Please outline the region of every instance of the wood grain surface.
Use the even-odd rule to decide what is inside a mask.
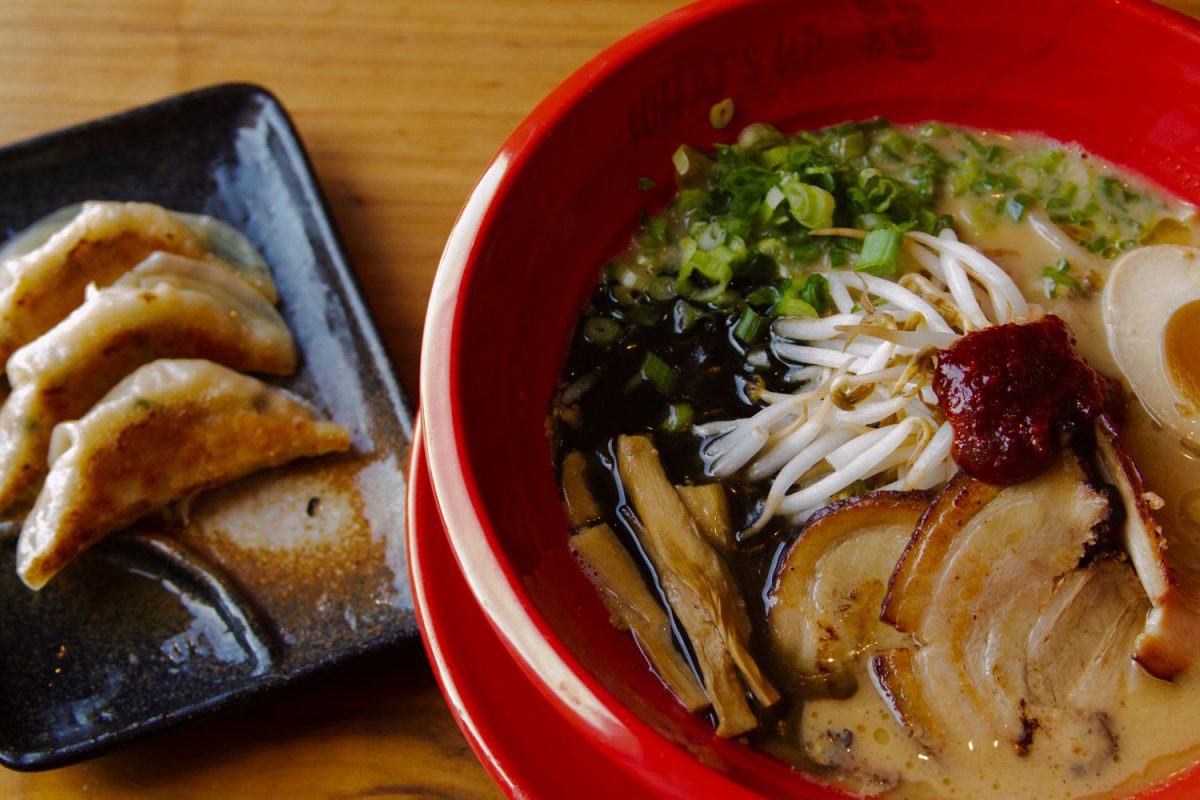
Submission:
[[[289,109],[305,142],[404,386],[415,396],[422,318],[440,251],[461,205],[495,150],[535,104],[573,70],[619,37],[683,4],[677,0],[486,0],[290,2],[286,0],[0,0],[0,143],[10,142],[206,85],[230,81],[256,82],[272,90]],[[83,764],[44,773],[24,774],[0,769],[0,798],[491,798],[500,793],[475,758],[450,716],[417,642],[336,668],[293,687]],[[1173,0],[1177,8],[1200,17],[1200,0]]]

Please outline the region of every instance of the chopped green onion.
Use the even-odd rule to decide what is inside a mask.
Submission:
[[[967,132],[964,137],[972,147],[984,160],[990,164],[1001,164],[1008,161],[1008,157],[1013,155],[1013,151],[998,144],[984,144]]]
[[[1055,171],[1065,158],[1065,154],[1062,150],[1054,149],[1048,149],[1039,152],[1035,159],[1035,164],[1038,169],[1045,173],[1051,173]]]
[[[925,163],[915,163],[909,165],[907,171],[909,180],[915,193],[924,202],[931,202],[936,192],[936,180],[940,171],[945,168]]]
[[[855,130],[835,139],[831,148],[831,152],[834,157],[843,160],[860,156],[866,152],[866,145],[865,138],[861,130]]]
[[[613,299],[621,306],[629,306],[637,302],[638,297],[638,293],[629,287],[622,284],[616,284],[611,288],[610,292]]]
[[[615,284],[626,287],[632,290],[643,291],[648,283],[648,277],[631,268],[628,264],[618,264],[612,271],[612,278]]]
[[[665,315],[661,309],[651,304],[643,303],[635,303],[623,311],[623,319],[639,327],[653,327],[664,321]]]
[[[684,264],[676,281],[676,287],[680,294],[688,297],[698,294],[715,296],[724,291],[732,277],[733,273],[727,247],[723,245],[710,251],[698,251]],[[698,289],[688,281],[693,271],[698,272],[712,282],[710,287]],[[718,292],[710,293],[708,288],[716,288]]]
[[[797,280],[786,281],[783,286],[783,291],[770,313],[775,316],[813,318],[819,317],[828,302],[828,282],[823,276],[811,275],[802,283]]]
[[[885,128],[880,134],[880,138],[872,149],[872,154],[878,157],[883,157],[895,161],[902,161],[904,155],[910,147],[910,142],[893,128]]]
[[[784,135],[775,127],[766,123],[753,123],[743,128],[738,136],[737,144],[748,151],[762,151],[786,141]]]
[[[1083,287],[1074,277],[1069,274],[1070,264],[1066,258],[1059,258],[1054,265],[1043,268],[1044,286],[1047,297],[1052,299],[1056,298],[1060,286],[1075,292],[1083,292]]]
[[[681,192],[680,201],[686,202],[689,207],[701,207],[708,199],[708,189],[703,187],[703,183],[714,167],[713,160],[700,151],[687,145],[681,145],[671,157],[675,169],[677,183],[687,192]]]
[[[1098,186],[1102,194],[1114,203],[1131,202],[1138,199],[1138,195],[1123,185],[1121,181],[1111,176],[1106,176],[1099,179]]]
[[[677,374],[671,366],[653,352],[647,352],[644,358],[639,371],[641,377],[653,383],[662,392],[668,396],[673,391],[677,378]]]
[[[848,193],[862,206],[871,212],[880,213],[886,212],[899,193],[900,187],[895,181],[885,176],[878,170],[874,168],[867,168],[859,171],[856,177],[856,187],[850,189]]]
[[[919,143],[914,148],[914,153],[923,159],[927,167],[933,170],[940,171],[949,167],[949,163],[941,154],[937,149],[926,143]]]
[[[1060,198],[1065,201],[1068,206],[1074,203],[1079,191],[1079,187],[1077,183],[1070,181],[1065,181],[1055,190],[1055,197]]]
[[[777,302],[781,295],[779,289],[772,285],[768,285],[758,287],[745,296],[746,302],[756,308],[768,308],[772,306]]]
[[[805,238],[789,246],[776,239],[759,243],[759,249],[772,254],[778,262],[785,264],[806,265],[816,262],[829,246],[828,238],[817,239]]]
[[[702,318],[703,313],[693,305],[684,300],[677,300],[672,310],[672,316],[674,331],[681,334],[687,331],[698,321]]]
[[[638,177],[637,185],[639,190],[644,191],[650,191],[656,187],[656,182],[652,179],[646,176]]]
[[[983,154],[984,160],[991,164],[1002,164],[1013,154],[1009,148],[997,145],[993,145],[986,148]]]
[[[982,168],[978,159],[968,158],[958,164],[952,169],[949,180],[949,185],[952,193],[957,196],[966,194],[979,178],[982,173]]]
[[[685,176],[677,174],[677,181],[682,187],[674,204],[676,212],[680,214],[704,209],[709,202],[710,194],[706,189],[688,186],[693,180],[692,172]],[[696,177],[694,181],[699,182],[704,179]]]
[[[854,251],[845,244],[846,241],[856,241],[854,240],[840,240],[830,244],[827,253],[830,266],[837,268],[847,266],[849,259],[849,253]]]
[[[1014,175],[998,172],[984,172],[972,186],[972,190],[980,194],[1006,192],[1020,187],[1019,181]]]
[[[682,433],[690,430],[694,417],[694,411],[691,405],[686,403],[671,403],[667,407],[665,416],[659,428],[666,433]]]
[[[900,230],[894,227],[880,227],[869,232],[864,240],[859,260],[854,267],[855,271],[867,272],[879,276],[890,276],[896,272],[903,236]]]
[[[724,292],[733,276],[733,264],[746,256],[745,245],[739,239],[729,244],[721,244],[708,250],[701,250],[695,240],[686,236],[680,243],[683,262],[675,285],[679,294],[690,299],[708,302],[714,300]],[[696,287],[690,280],[693,272],[697,272],[710,282],[707,287]]]
[[[772,147],[763,151],[760,156],[760,160],[763,165],[769,169],[773,169],[783,166],[789,162],[794,146],[784,144]]]
[[[673,164],[677,174],[683,176],[688,173],[691,161],[689,157],[689,152],[686,145],[681,145],[674,153],[672,157]]]
[[[833,223],[833,217],[836,201],[830,192],[802,181],[799,177],[793,174],[787,174],[781,180],[779,185],[786,199],[793,218],[801,224],[810,229],[831,227]]]
[[[802,299],[798,297],[791,297],[784,295],[776,304],[772,312],[777,316],[789,317],[816,318],[820,316],[813,306]]]
[[[660,275],[651,278],[646,287],[645,293],[652,299],[659,302],[665,302],[674,299],[678,294],[675,285],[675,279],[666,275]]]
[[[826,278],[821,275],[814,274],[808,276],[800,292],[800,298],[806,302],[819,314],[823,314],[830,302],[829,284]]]
[[[748,306],[743,307],[741,315],[733,330],[734,336],[745,344],[750,345],[755,343],[766,331],[769,325],[768,319],[758,314]]]
[[[940,233],[941,230],[953,227],[953,219],[948,215],[939,215],[930,210],[922,208],[917,210],[915,229],[924,232],[932,234]]]
[[[717,145],[717,165],[719,172],[717,187],[721,192],[713,194],[714,199],[728,196],[728,213],[734,217],[748,219],[754,216],[768,191],[778,180],[777,174],[757,163],[740,148],[724,145]]]
[[[621,331],[619,324],[612,320],[605,317],[594,316],[587,319],[584,324],[583,333],[585,341],[599,345],[610,345],[619,338]]]
[[[719,308],[727,310],[735,310],[740,307],[743,301],[742,295],[738,292],[731,289],[727,289],[708,301]]]
[[[1033,197],[1028,194],[1021,193],[1011,197],[1007,200],[1005,208],[1010,217],[1016,222],[1020,222],[1023,217],[1026,210],[1036,202]]]
[[[1110,176],[1103,176],[1098,181],[1098,187],[1103,195],[1112,201],[1119,201],[1120,182],[1116,179]]]
[[[734,103],[731,97],[725,99],[713,105],[710,110],[710,122],[713,128],[717,130],[722,130],[729,125],[732,120],[734,113]]]

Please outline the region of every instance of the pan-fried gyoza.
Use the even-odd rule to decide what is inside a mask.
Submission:
[[[206,358],[241,371],[280,375],[290,374],[296,367],[295,345],[280,314],[265,298],[224,265],[156,253],[105,289],[90,288],[84,303],[59,324],[13,355],[6,370],[12,391],[0,411],[0,510],[19,509],[39,487],[45,474],[51,434],[57,423],[78,419],[113,386],[138,367],[158,358]]]
[[[274,305],[279,296],[266,263],[248,239],[229,225],[208,217],[171,211],[150,204],[98,201],[65,208],[36,223],[0,249],[0,355],[11,390],[0,412],[0,513],[17,518],[25,514],[18,541],[18,574],[32,588],[40,588],[76,556],[110,532],[220,483],[297,458],[347,450],[350,434],[301,400],[238,371],[285,377],[296,371],[298,354],[285,321]]]
[[[50,468],[44,486],[23,525],[18,544],[18,572],[31,588],[39,588],[70,560],[106,534],[168,504],[258,470],[300,458],[347,450],[350,443],[345,428],[323,419],[309,404],[286,392],[206,360],[160,359],[138,369],[118,384],[79,420],[56,426],[50,450]]]

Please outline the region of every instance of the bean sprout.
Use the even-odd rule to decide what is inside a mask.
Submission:
[[[808,388],[793,394],[765,391],[758,397],[764,407],[747,418],[698,424],[694,430],[706,438],[701,450],[711,475],[725,479],[740,471],[752,482],[772,481],[761,511],[745,534],[757,533],[778,513],[801,523],[836,495],[865,480],[880,488],[900,490],[931,489],[949,479],[955,468],[951,455],[952,429],[941,413],[931,383],[932,355],[966,333],[1028,317],[1038,310],[1028,305],[1015,284],[1000,266],[947,230],[939,236],[907,231],[904,249],[909,269],[898,281],[852,270],[819,272],[827,280],[835,313],[819,319],[783,318],[773,324],[769,348]],[[823,229],[811,234],[864,238],[867,232],[854,229]],[[979,301],[988,301],[990,317]]]

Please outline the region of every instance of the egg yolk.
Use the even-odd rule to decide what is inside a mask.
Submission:
[[[1200,300],[1194,300],[1182,306],[1172,314],[1165,327],[1163,342],[1163,354],[1166,370],[1177,392],[1194,408],[1188,409],[1194,413],[1200,409],[1200,333]]]

